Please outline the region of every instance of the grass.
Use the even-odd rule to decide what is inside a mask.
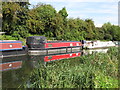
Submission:
[[[109,49],[108,53],[104,54],[105,53],[93,53],[92,55],[88,55],[79,57],[66,59],[52,62],[49,62],[45,65],[44,65],[39,62],[38,63],[39,68],[34,69],[29,78],[29,85],[27,82],[22,86],[20,87],[29,88],[118,88],[118,48],[114,47]]]

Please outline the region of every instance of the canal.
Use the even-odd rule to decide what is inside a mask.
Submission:
[[[2,73],[2,88],[69,88],[71,87],[76,88],[81,87],[85,88],[96,87],[100,88],[101,87],[117,87],[117,71],[118,65],[117,67],[118,60],[117,56],[115,56],[118,52],[116,48],[112,48],[111,51],[107,48],[108,49],[102,49],[86,50],[69,53],[56,54],[52,55],[27,55],[11,57],[4,57],[1,64],[2,68],[0,69]],[[101,79],[102,77],[107,79],[106,84],[103,79],[102,81]],[[96,78],[96,75],[100,75],[100,76]],[[113,53],[115,53],[115,55],[110,55]]]

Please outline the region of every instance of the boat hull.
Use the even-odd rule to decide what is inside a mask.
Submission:
[[[107,42],[99,41],[92,41],[84,44],[84,48],[91,49],[95,49],[104,48],[115,47],[116,45],[111,41],[105,41]]]
[[[17,56],[26,55],[28,51],[27,47],[22,47],[22,49],[11,50],[7,50],[6,52],[6,50],[2,51],[0,51],[1,55],[0,54],[0,58],[7,57],[12,57]]]

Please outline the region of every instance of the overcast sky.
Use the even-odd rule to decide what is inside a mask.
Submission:
[[[110,22],[115,25],[118,25],[118,1],[120,0],[29,0],[29,2],[33,5],[35,5],[40,2],[48,4],[50,4],[58,11],[62,9],[64,7],[66,7],[67,11],[69,16],[68,17],[76,18],[78,17],[82,19],[86,19],[88,18],[92,19],[97,27],[101,27],[104,23],[109,22]]]

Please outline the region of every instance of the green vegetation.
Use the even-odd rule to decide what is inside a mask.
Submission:
[[[2,9],[3,22],[2,25],[2,31],[6,32],[6,34],[1,36],[0,35],[0,39],[7,40],[20,40],[24,42],[25,45],[25,38],[32,35],[45,36],[49,39],[53,38],[57,40],[78,40],[76,41],[85,40],[112,40],[119,41],[120,39],[120,27],[118,26],[112,25],[112,24],[108,22],[102,25],[102,27],[95,27],[93,19],[89,19],[83,20],[79,18],[67,18],[68,14],[66,8],[64,7],[59,11],[57,12],[53,6],[46,4],[44,4],[40,3],[32,8],[27,8],[31,5],[30,4],[26,2],[3,2]],[[105,54],[99,53],[95,53],[91,55],[84,56],[56,61],[47,63],[46,66],[42,65],[39,62],[38,68],[34,69],[29,79],[29,84],[26,82],[23,87],[38,88],[118,88],[118,59],[117,57],[118,53],[117,48],[110,48],[110,50]]]
[[[108,53],[104,54],[105,53],[94,53],[91,55],[82,56],[74,58],[72,58],[61,60],[50,62],[49,62],[45,65],[38,63],[37,68],[35,68],[28,79],[29,83],[26,82],[22,87],[27,88],[118,88],[118,48],[114,47],[109,49]]]
[[[53,38],[57,40],[78,40],[76,41],[85,40],[83,39],[88,40],[114,40],[119,41],[120,39],[120,28],[119,26],[111,25],[112,24],[108,22],[108,23],[103,24],[103,26],[99,28],[97,27],[95,27],[94,22],[92,19],[89,19],[83,20],[79,18],[67,18],[68,14],[66,9],[64,6],[60,11],[56,11],[54,7],[48,4],[39,3],[39,4],[30,9],[30,7],[29,9],[30,4],[26,2],[3,2],[2,9],[3,16],[2,31],[6,32],[5,37],[0,37],[0,38],[4,39],[8,39],[23,40],[30,35],[39,35],[39,36],[43,35],[47,37],[49,39]]]

